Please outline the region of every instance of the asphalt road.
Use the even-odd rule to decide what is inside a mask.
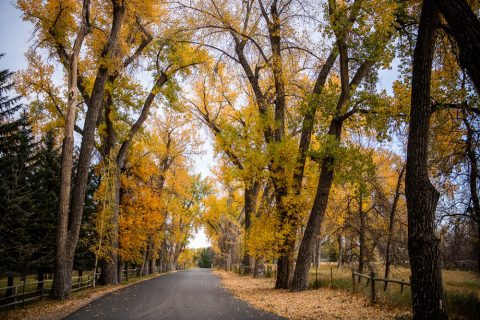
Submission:
[[[104,296],[85,306],[66,318],[70,320],[87,319],[109,319],[113,320],[130,319],[219,319],[283,319],[283,318],[257,310],[246,303],[233,297],[226,289],[222,288],[219,278],[207,269],[194,269],[165,275],[133,285]]]

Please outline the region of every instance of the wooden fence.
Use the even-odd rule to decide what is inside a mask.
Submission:
[[[0,288],[0,309],[14,306],[42,299],[49,296],[53,280],[54,279],[47,279],[42,281],[26,282],[16,285]],[[94,283],[93,274],[89,275],[72,277],[72,292],[74,292],[91,287],[93,287]],[[140,276],[138,267],[137,269],[122,270],[122,280],[128,281],[130,279]],[[96,275],[96,281],[98,281],[99,272]],[[33,287],[35,289],[26,290]]]
[[[377,278],[373,271],[368,275],[363,274],[353,271],[352,272],[352,291],[355,292],[356,290],[356,280],[358,276],[359,282],[361,278],[367,279],[367,286],[371,285],[370,286],[370,297],[371,303],[377,303],[377,293],[376,282],[381,282],[385,284],[384,289],[385,291],[387,287],[386,284],[391,283],[400,284],[400,292],[403,293],[405,286],[410,286],[410,283],[403,280],[392,279],[382,278]]]

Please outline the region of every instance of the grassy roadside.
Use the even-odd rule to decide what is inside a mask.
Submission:
[[[447,306],[451,319],[478,319],[480,314],[480,278],[477,273],[472,272],[453,270],[442,270],[442,276],[444,284],[444,288],[447,298]],[[335,266],[331,269],[329,264],[322,264],[318,270],[310,269],[310,287],[315,288],[326,288],[338,289],[351,292],[352,288],[352,283],[351,270],[346,268],[338,268]],[[389,284],[387,290],[384,290],[383,283],[378,283],[377,288],[377,300],[380,305],[386,305],[410,310],[411,306],[411,296],[409,287],[405,287],[402,293],[399,285],[393,284]],[[402,267],[395,267],[392,271],[391,278],[409,281],[410,275],[410,269]],[[370,288],[364,279],[361,282],[356,284],[356,293],[368,298],[370,295]],[[330,284],[330,276],[332,276],[332,280]]]
[[[375,320],[382,319],[407,319],[411,316],[409,310],[390,306],[376,305],[370,305],[367,298],[360,295],[354,294],[341,290],[335,290],[324,288],[309,290],[302,292],[292,293],[287,290],[274,290],[274,278],[267,278],[255,279],[248,276],[241,276],[231,272],[221,271],[213,272],[222,278],[222,285],[229,290],[238,298],[243,300],[260,309],[291,319],[321,319],[325,320],[334,319],[362,320],[369,319]]]
[[[95,288],[90,288],[80,291],[72,293],[71,298],[63,301],[59,301],[47,299],[26,305],[25,307],[19,307],[0,312],[0,319],[11,320],[18,320],[22,319],[29,320],[53,320],[62,319],[80,308],[104,295],[121,289],[133,284],[161,276],[171,273],[154,274],[125,281],[122,284],[114,286],[99,286]]]

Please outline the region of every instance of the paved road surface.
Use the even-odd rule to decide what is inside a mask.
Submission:
[[[194,269],[165,275],[133,285],[104,296],[85,306],[65,319],[71,320],[88,319],[107,319],[111,320],[134,319],[200,319],[223,319],[283,319],[281,318],[255,309],[248,304],[235,298],[225,289],[221,287],[220,280],[207,269]]]

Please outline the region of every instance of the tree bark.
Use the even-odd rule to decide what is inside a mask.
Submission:
[[[245,223],[244,227],[245,233],[244,242],[245,240],[245,251],[244,256],[242,262],[244,269],[245,274],[250,274],[252,270],[251,271],[252,263],[252,259],[247,250],[247,240],[249,236],[249,232],[251,225],[251,217],[255,214],[257,205],[257,200],[260,184],[258,181],[254,181],[251,186],[246,186],[244,190],[244,205]]]
[[[363,196],[360,190],[359,203],[358,201],[359,207],[359,220],[360,224],[359,233],[359,244],[360,248],[359,253],[359,260],[358,271],[359,273],[363,273],[367,255],[366,242],[366,214],[363,210]]]
[[[341,234],[339,234],[337,240],[338,244],[338,248],[339,252],[338,257],[337,268],[340,268],[342,266],[343,252],[344,248]]]
[[[81,145],[79,158],[70,207],[68,215],[62,210],[58,218],[60,224],[57,230],[57,261],[55,267],[55,272],[54,281],[52,285],[51,296],[56,299],[65,299],[70,295],[71,289],[71,278],[73,267],[73,261],[81,223],[90,163],[94,146],[94,138],[96,125],[99,112],[102,103],[105,84],[109,70],[106,65],[101,64],[98,70],[86,116],[82,135],[83,137]],[[114,56],[116,50],[125,11],[125,6],[122,1],[117,1],[113,0],[113,19],[109,39],[101,54],[101,59]]]
[[[471,213],[473,216],[471,220],[477,224],[477,265],[478,271],[480,274],[480,200],[478,194],[478,188],[477,181],[479,178],[479,174],[477,156],[474,144],[474,130],[468,120],[467,112],[463,109],[464,117],[463,121],[467,130],[466,141],[466,151],[468,160],[470,165],[469,182],[471,202],[472,211]]]
[[[436,32],[439,21],[439,15],[432,0],[424,0],[419,25],[418,36],[413,59],[411,110],[407,152],[406,175],[406,194],[408,214],[408,243],[411,272],[411,285],[413,312],[413,319],[448,319],[444,297],[441,270],[439,260],[439,240],[435,233],[435,213],[439,197],[439,193],[429,181],[428,172],[428,145],[431,110],[430,91],[432,63],[435,47]]]
[[[316,237],[317,237],[321,226],[328,202],[329,193],[333,182],[334,174],[335,156],[330,153],[325,156],[322,162],[319,180],[313,206],[309,218],[299,250],[292,287],[292,291],[301,291],[308,288],[308,276]],[[337,145],[340,142],[342,127],[343,122],[334,119],[331,123],[328,134],[335,139]]]
[[[468,3],[464,0],[436,0],[435,2],[440,12],[446,20],[448,24],[448,32],[452,34],[456,41],[459,51],[459,62],[462,68],[466,70],[479,94],[480,92],[480,22]]]
[[[73,160],[74,134],[76,107],[78,92],[77,86],[78,74],[78,61],[81,48],[85,37],[88,33],[90,28],[89,16],[90,4],[90,0],[83,0],[81,24],[69,58],[68,83],[68,91],[67,112],[65,117],[64,136],[62,147],[60,181],[60,186],[56,226],[56,254],[54,278],[50,295],[55,299],[65,299],[70,295],[71,289],[71,281],[73,265],[73,257],[69,257],[69,243],[68,239],[69,233],[69,217],[71,194],[71,188]]]
[[[265,267],[264,262],[265,264],[265,259],[262,257],[257,257],[255,260],[255,264],[253,277],[255,278],[259,278],[264,276],[265,274]]]
[[[400,192],[403,176],[405,172],[405,165],[402,165],[397,181],[395,192],[392,204],[390,209],[389,222],[389,229],[386,248],[385,261],[385,278],[388,279],[390,274],[390,268],[392,263],[391,252],[391,245],[393,237],[394,226],[396,210],[397,209],[398,201],[400,197]],[[389,282],[385,282],[384,286],[384,290],[386,290]]]
[[[299,251],[291,291],[301,291],[307,289],[308,285],[308,278],[315,238],[319,233],[328,202],[328,197],[333,181],[335,158],[334,152],[330,151],[321,159],[322,161],[316,195]],[[341,93],[337,103],[336,109],[333,115],[327,135],[333,139],[333,148],[338,147],[341,141],[341,135],[343,122],[355,113],[355,108],[346,113],[343,113],[344,106],[348,103],[355,88],[360,85],[363,79],[375,62],[370,59],[366,59],[358,68],[350,81],[348,49],[346,41],[350,32],[350,27],[356,20],[362,1],[357,0],[352,5],[351,14],[348,19],[348,25],[344,28],[338,28],[335,33],[336,35],[336,44],[339,54]]]

